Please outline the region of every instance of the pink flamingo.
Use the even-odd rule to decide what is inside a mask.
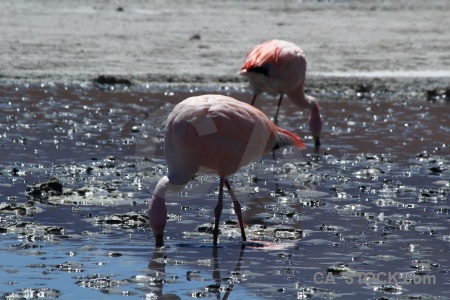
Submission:
[[[251,104],[253,106],[257,96],[263,92],[271,94],[280,94],[277,110],[274,119],[275,124],[277,124],[279,111],[284,93],[297,107],[310,109],[309,124],[310,130],[313,137],[316,149],[320,148],[320,135],[322,127],[322,120],[320,114],[320,108],[318,102],[315,98],[304,93],[304,86],[306,70],[306,61],[304,51],[294,44],[286,41],[278,40],[271,40],[256,46],[247,53],[244,66],[240,69],[240,74],[247,77],[254,94]]]
[[[218,202],[214,210],[215,218],[215,224],[213,232],[214,245],[217,245],[220,218],[223,206],[223,184],[227,188],[234,205],[234,210],[238,218],[242,239],[246,240],[240,204],[233,191],[227,177],[254,160],[268,153],[272,150],[289,145],[304,148],[300,138],[287,130],[278,127],[259,110],[248,104],[226,96],[216,95],[204,95],[189,98],[176,105],[174,109],[168,118],[165,131],[164,146],[164,153],[168,168],[168,174],[159,180],[157,184],[147,212],[152,230],[153,230],[157,248],[164,245],[164,229],[166,224],[167,212],[165,203],[166,193],[175,193],[179,191],[199,172],[203,172],[217,174],[220,178],[219,197]]]

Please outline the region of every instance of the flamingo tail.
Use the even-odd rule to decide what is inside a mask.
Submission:
[[[278,128],[278,132],[277,143],[273,149],[273,150],[287,146],[295,146],[301,149],[305,149],[307,147],[301,142],[300,137],[287,130],[280,128]]]

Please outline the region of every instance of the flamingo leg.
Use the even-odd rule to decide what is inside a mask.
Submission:
[[[214,210],[215,218],[215,224],[213,232],[213,243],[215,247],[217,245],[219,230],[219,226],[220,218],[223,207],[223,193],[224,177],[220,177],[219,196],[218,202]]]
[[[255,102],[255,101],[257,97],[257,94],[254,94],[251,104],[253,107]]]
[[[232,199],[233,203],[234,210],[238,218],[239,223],[241,231],[241,235],[242,239],[245,243],[246,239],[246,237],[244,227],[242,215],[241,205],[234,193],[228,180],[226,178],[224,181],[228,191]]]
[[[280,94],[279,103],[278,101],[277,109],[274,119],[274,124],[277,125],[278,125],[278,118],[279,112],[283,97],[283,94]]]
[[[218,289],[216,293],[216,299],[221,299],[220,296],[220,289],[222,280],[219,266],[218,249],[217,247],[213,247],[213,256],[214,266],[214,270],[212,274],[212,278],[215,280],[216,284],[216,286]]]

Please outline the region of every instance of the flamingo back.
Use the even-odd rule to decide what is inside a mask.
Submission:
[[[290,144],[297,146],[302,145],[299,138],[285,130],[281,130],[259,110],[250,105],[227,96],[215,95],[204,95],[189,98],[178,104],[168,118],[165,136],[165,154],[171,182],[179,184],[187,183],[198,172],[214,173],[223,176],[227,176],[236,172],[239,168],[248,164],[252,161],[263,156],[277,146],[283,146]]]
[[[294,44],[286,41],[278,40],[272,40],[256,46],[251,50],[247,54],[244,65],[240,70],[240,74],[247,77],[253,90],[257,94],[264,92],[271,94],[286,93],[295,89],[305,77],[306,69],[306,59],[303,50]]]

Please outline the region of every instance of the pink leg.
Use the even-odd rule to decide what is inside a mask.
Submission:
[[[277,110],[275,115],[274,120],[275,125],[278,125],[278,118],[280,107],[282,102],[283,94],[280,94],[279,102],[278,103]]]
[[[219,227],[220,218],[223,207],[223,191],[224,177],[220,177],[219,196],[218,202],[214,210],[215,218],[215,224],[213,232],[213,243],[215,247],[217,244],[218,239]]]
[[[241,205],[234,193],[228,180],[226,178],[225,180],[225,184],[232,199],[234,207],[234,210],[238,218],[239,223],[241,231],[241,236],[243,241],[246,241],[246,237],[244,227],[243,220],[242,216]]]

